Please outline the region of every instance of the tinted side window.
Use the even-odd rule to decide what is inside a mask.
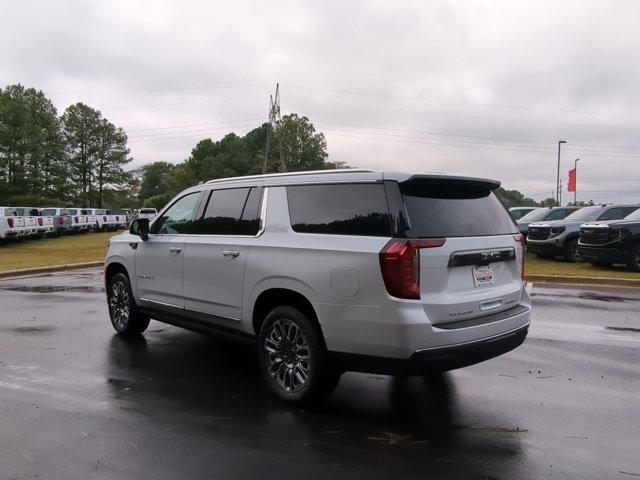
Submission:
[[[626,207],[624,208],[623,209],[623,214],[625,217],[636,211],[639,208],[637,207]]]
[[[198,220],[194,226],[193,233],[199,234],[222,235],[256,235],[259,229],[259,210],[261,188],[243,188],[220,190],[214,190],[210,196],[202,218]]]
[[[191,221],[198,198],[199,192],[194,192],[183,197],[176,201],[152,226],[151,233],[158,234],[183,234],[190,233]]]
[[[623,217],[623,213],[621,208],[611,208],[603,213],[598,219],[599,220],[613,220],[620,219]]]
[[[287,187],[287,194],[291,225],[295,232],[346,235],[383,236],[391,236],[391,226],[384,188],[382,184],[347,184],[335,185],[321,185],[293,186]]]

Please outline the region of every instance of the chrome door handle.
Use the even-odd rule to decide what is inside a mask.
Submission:
[[[177,254],[181,252],[182,250],[182,248],[178,247],[170,247],[169,250],[171,254]]]
[[[239,256],[239,251],[235,250],[225,250],[221,253],[224,257],[228,257],[235,258]]]

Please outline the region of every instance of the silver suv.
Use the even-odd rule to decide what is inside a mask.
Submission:
[[[512,350],[523,342],[529,329],[531,302],[523,286],[523,237],[494,193],[499,181],[437,174],[422,175],[356,170],[337,170],[243,177],[210,181],[182,192],[165,207],[153,221],[137,218],[127,233],[112,238],[107,252],[105,278],[109,312],[114,329],[121,334],[136,334],[145,330],[151,318],[189,329],[249,338],[256,341],[261,369],[269,386],[285,400],[301,401],[332,392],[345,370],[396,375],[420,375],[472,365]]]

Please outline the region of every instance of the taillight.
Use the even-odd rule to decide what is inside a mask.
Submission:
[[[79,218],[80,217],[76,216],[74,218],[75,223],[79,223]]]
[[[59,220],[59,224],[62,225],[64,224],[64,218],[61,216],[60,215],[58,222]]]
[[[39,225],[42,226],[43,226],[43,219],[42,217],[38,217],[37,220]]]
[[[103,216],[103,221],[106,222],[107,222],[107,217],[105,216]]]
[[[519,233],[518,234],[514,234],[513,237],[516,242],[520,243],[522,248],[521,261],[521,280],[524,281],[525,275],[525,247],[526,243],[524,235],[523,235]]]
[[[14,226],[14,219],[12,218],[7,218],[7,223],[10,228],[13,228]]]
[[[443,246],[447,239],[392,239],[385,246],[379,254],[380,263],[382,276],[388,293],[396,298],[420,299],[420,259],[419,250],[423,248],[435,248]]]

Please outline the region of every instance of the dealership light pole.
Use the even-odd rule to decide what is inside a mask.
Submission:
[[[575,159],[574,166],[574,200],[573,204],[576,205],[577,189],[577,162],[581,159]]]
[[[558,152],[557,173],[556,195],[556,201],[559,207],[560,203],[560,187],[561,189],[560,182],[560,163],[561,145],[567,143],[566,141],[562,140],[561,139],[558,143]]]

